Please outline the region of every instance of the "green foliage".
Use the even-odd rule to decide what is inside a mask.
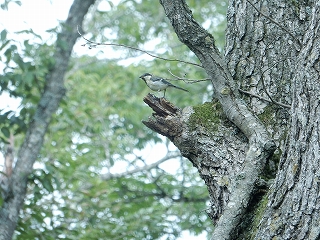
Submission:
[[[0,3],[0,8],[4,10],[8,10],[8,7],[9,3],[13,2],[11,3],[16,3],[17,5],[21,5],[21,1],[17,0],[4,0],[4,1],[1,5]]]
[[[114,42],[135,47],[140,47],[145,50],[144,44],[148,43],[148,50],[152,46],[153,53],[160,53],[164,57],[172,57],[176,59],[187,59],[191,61],[196,59],[186,46],[179,41],[164,13],[162,6],[157,1],[156,5],[154,0],[145,0],[142,2],[139,0],[121,0],[118,5],[112,5],[108,8],[96,11],[92,19],[87,27],[96,38],[96,42]],[[226,16],[227,1],[197,1],[193,0],[187,2],[192,10],[195,19],[207,29],[211,33],[215,36],[217,46],[222,50],[224,47],[225,38],[224,33],[226,26],[225,16]],[[131,56],[138,56],[142,53],[120,48],[127,51],[126,57]],[[102,29],[107,29],[107,33],[113,34],[101,34]]]
[[[177,75],[192,79],[202,79],[206,77],[204,71],[191,65],[157,59],[141,61],[124,65],[115,60],[110,60],[109,49],[104,48],[106,60],[93,57],[75,57],[70,64],[65,83],[67,94],[52,120],[40,155],[33,174],[29,178],[28,193],[14,239],[159,239],[163,236],[167,239],[176,239],[184,229],[199,235],[202,231],[211,232],[211,223],[205,213],[208,194],[203,182],[193,167],[183,159],[171,159],[172,163],[178,162],[179,167],[175,174],[170,173],[160,166],[149,170],[106,181],[101,177],[107,173],[122,173],[148,164],[158,159],[147,159],[143,154],[146,148],[165,142],[160,136],[143,126],[141,120],[151,115],[151,111],[141,100],[150,91],[138,77],[145,72],[151,72],[169,79],[175,79],[167,70]],[[0,55],[5,67],[0,77],[0,93],[7,92],[11,97],[21,99],[21,106],[16,112],[8,111],[0,111],[0,138],[4,144],[12,132],[19,145],[44,89],[46,76],[55,63],[53,59],[54,47],[46,43],[35,43],[43,40],[30,29],[17,34],[27,34],[38,41],[27,40],[20,43],[8,38],[7,30],[0,32]],[[197,62],[195,57],[176,37],[160,5],[152,0],[140,1],[123,1],[116,5],[108,1],[108,9],[95,11],[87,26],[92,36],[101,41],[114,42],[142,48],[151,44],[162,57]],[[211,98],[208,88],[209,82],[190,84],[177,80],[175,84],[187,89],[190,93],[178,92],[173,89],[167,91],[166,97],[180,107],[191,105],[199,105],[195,110],[195,124],[201,123],[205,127],[219,109],[218,104],[204,103],[207,114],[203,115],[200,105],[203,101]],[[220,19],[225,10],[225,2],[212,2],[188,1],[197,20],[214,33],[217,41],[223,47],[223,27],[225,23]],[[142,54],[132,51],[116,48],[117,60],[126,59]],[[56,35],[56,29],[51,29],[51,33]]]
[[[1,43],[0,54],[4,54],[1,59],[5,65],[3,71],[0,76],[0,94],[5,92],[9,94],[10,97],[21,100],[21,105],[19,112],[7,111],[0,111],[0,124],[2,136],[0,134],[0,138],[4,141],[9,137],[9,131],[16,135],[25,131],[30,118],[33,114],[36,106],[40,98],[41,92],[43,90],[45,81],[45,76],[54,63],[50,54],[52,51],[52,47],[44,43],[39,44],[35,43],[30,44],[29,40],[25,40],[22,45],[11,39],[7,39],[7,31],[3,30],[1,33]],[[31,30],[26,30],[17,34],[25,34],[40,39],[42,39]]]
[[[93,58],[83,57],[74,61],[74,66],[79,64],[83,67],[76,68],[66,81],[67,95],[52,121],[39,162],[40,167],[31,178],[29,199],[23,213],[23,219],[19,225],[17,239],[30,239],[35,236],[41,239],[58,239],[62,238],[77,239],[114,239],[121,233],[121,239],[157,239],[164,235],[171,239],[176,239],[183,230],[190,230],[195,233],[200,233],[206,228],[210,231],[210,223],[203,210],[208,199],[207,192],[201,180],[189,164],[185,170],[173,175],[167,173],[161,169],[154,169],[149,173],[139,173],[123,178],[106,181],[101,180],[101,174],[122,162],[127,165],[124,170],[139,166],[142,162],[132,154],[138,149],[142,149],[151,142],[157,143],[162,141],[160,137],[142,125],[141,120],[152,112],[142,101],[143,96],[149,91],[138,77],[144,70],[142,66],[129,66],[125,68],[113,62],[99,61]],[[176,96],[171,92],[167,94],[174,100],[183,102],[188,96]],[[34,227],[27,229],[28,224]],[[185,185],[180,181],[184,178]],[[191,209],[185,212],[185,208]]]

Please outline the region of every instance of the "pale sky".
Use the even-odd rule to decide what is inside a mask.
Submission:
[[[10,39],[10,33],[12,34],[16,32],[28,29],[32,29],[35,33],[39,35],[44,39],[48,38],[50,35],[45,31],[49,29],[56,27],[60,21],[62,21],[66,19],[70,7],[72,3],[72,0],[22,0],[22,7],[14,3],[10,3],[7,11],[0,9],[0,33],[4,28],[9,32],[8,39]],[[19,100],[14,100],[9,98],[8,94],[4,93],[5,94],[0,95],[0,109],[12,110],[16,110],[19,105]],[[23,42],[23,36],[20,35],[21,39],[21,42]],[[17,35],[13,38],[17,41],[20,40],[15,38]],[[0,0],[1,5],[4,1]],[[0,68],[4,67],[0,65]],[[1,73],[3,69],[0,69]]]
[[[47,29],[53,28],[57,25],[59,20],[66,20],[69,9],[73,1],[71,0],[22,0],[22,5],[21,7],[14,3],[9,4],[9,10],[5,11],[1,10],[0,21],[1,27],[13,32],[32,28],[34,32],[40,35],[43,35]]]

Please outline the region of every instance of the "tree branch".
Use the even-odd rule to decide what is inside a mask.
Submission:
[[[168,69],[168,71],[172,76],[176,78],[177,79],[167,79],[170,80],[181,80],[185,82],[186,83],[193,83],[191,84],[204,81],[208,81],[212,79],[208,78],[202,79],[189,79],[184,77],[180,77],[172,73],[170,69]]]
[[[88,45],[89,43],[89,48],[91,48],[97,46],[113,46],[122,47],[133,50],[137,51],[142,52],[152,57],[163,60],[167,61],[178,62],[179,62],[203,68],[201,65],[194,63],[177,59],[170,59],[162,57],[160,57],[145,50],[140,49],[135,47],[129,46],[123,44],[109,43],[102,43],[94,42],[84,37],[82,33],[80,31],[79,26],[77,26],[77,30],[79,34],[87,43],[83,44],[82,46]]]
[[[182,155],[174,152],[169,152],[165,157],[151,164],[143,166],[144,167],[138,167],[132,170],[126,171],[127,172],[113,174],[109,173],[101,175],[102,180],[108,181],[107,180],[125,177],[133,174],[145,171],[147,171],[156,167],[162,163],[171,159],[181,156]]]
[[[234,123],[245,135],[249,141],[249,146],[242,171],[237,173],[231,180],[231,184],[230,188],[231,194],[227,205],[215,228],[213,239],[231,239],[236,235],[237,227],[240,223],[245,213],[246,208],[251,196],[255,189],[255,184],[258,180],[268,157],[273,154],[275,148],[275,144],[269,135],[266,129],[256,116],[249,110],[240,97],[237,86],[227,66],[226,61],[215,45],[214,37],[210,34],[195,21],[189,8],[184,0],[160,0],[165,12],[171,23],[180,41],[186,44],[197,56],[211,79],[217,97],[228,119]],[[164,122],[158,122],[162,129],[166,129],[168,121]]]
[[[154,110],[153,117],[149,117],[148,121],[142,121],[144,125],[156,132],[162,135],[168,137],[172,141],[176,136],[180,134],[182,130],[181,128],[180,119],[181,113],[181,109],[175,106],[164,98],[158,98],[154,95],[149,93],[143,100],[147,104]]]

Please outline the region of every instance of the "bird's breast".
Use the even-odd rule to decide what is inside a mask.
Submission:
[[[155,91],[159,91],[163,90],[167,88],[167,85],[163,83],[160,81],[158,81],[146,80],[146,84],[148,85],[151,90]]]

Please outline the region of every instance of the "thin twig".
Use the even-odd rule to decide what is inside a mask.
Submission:
[[[290,105],[284,104],[280,102],[274,101],[274,100],[272,101],[268,99],[255,94],[241,89],[239,88],[238,90],[243,93],[249,95],[250,95],[259,99],[267,102],[276,104],[285,108],[289,108],[290,110],[291,106]]]
[[[172,76],[176,78],[177,79],[167,79],[170,80],[181,80],[185,82],[186,83],[191,83],[191,84],[199,82],[211,80],[210,78],[200,79],[189,79],[184,77],[180,77],[172,73],[170,69],[168,69],[168,71]]]
[[[273,65],[262,72],[261,77],[262,86],[265,92],[269,98],[273,103],[280,104],[274,100],[273,99],[267,90],[265,84],[264,79],[263,75],[264,77],[264,73],[270,70],[280,62],[284,61],[285,60],[281,60],[277,62],[273,64]]]
[[[107,43],[102,43],[94,42],[84,37],[81,33],[79,29],[79,26],[77,26],[77,30],[79,34],[87,43],[82,45],[83,46],[87,45],[89,43],[93,45],[89,45],[90,48],[94,46],[115,46],[122,47],[145,53],[146,54],[152,57],[163,60],[168,61],[179,62],[183,63],[188,64],[202,68],[203,68],[201,65],[191,62],[181,60],[177,59],[170,59],[162,57],[157,56],[149,52],[135,47],[129,46],[123,44]]]
[[[263,100],[273,103],[280,105],[282,105],[282,103],[280,103],[274,100],[273,99],[267,90],[265,84],[263,76],[265,72],[269,71],[270,70],[279,63],[284,61],[288,59],[284,59],[276,62],[271,66],[266,69],[267,70],[262,71],[261,75],[261,79],[262,87],[264,91],[269,98],[271,100],[264,99],[263,97]],[[253,63],[248,57],[247,60],[248,60]],[[251,93],[247,92],[245,93],[252,95]],[[289,106],[284,104],[284,107]],[[243,91],[242,89],[241,91]],[[257,95],[256,96],[257,98]]]
[[[103,180],[107,180],[119,178],[124,177],[135,174],[140,172],[147,171],[156,167],[162,163],[171,159],[181,156],[179,153],[173,152],[168,152],[166,156],[159,160],[155,162],[148,165],[146,165],[142,167],[137,167],[134,169],[130,170],[120,173],[111,174],[111,173],[102,174],[101,177]]]
[[[261,76],[262,89],[263,87],[264,91],[271,101],[271,102],[275,102],[267,90],[265,84],[263,74]]]

